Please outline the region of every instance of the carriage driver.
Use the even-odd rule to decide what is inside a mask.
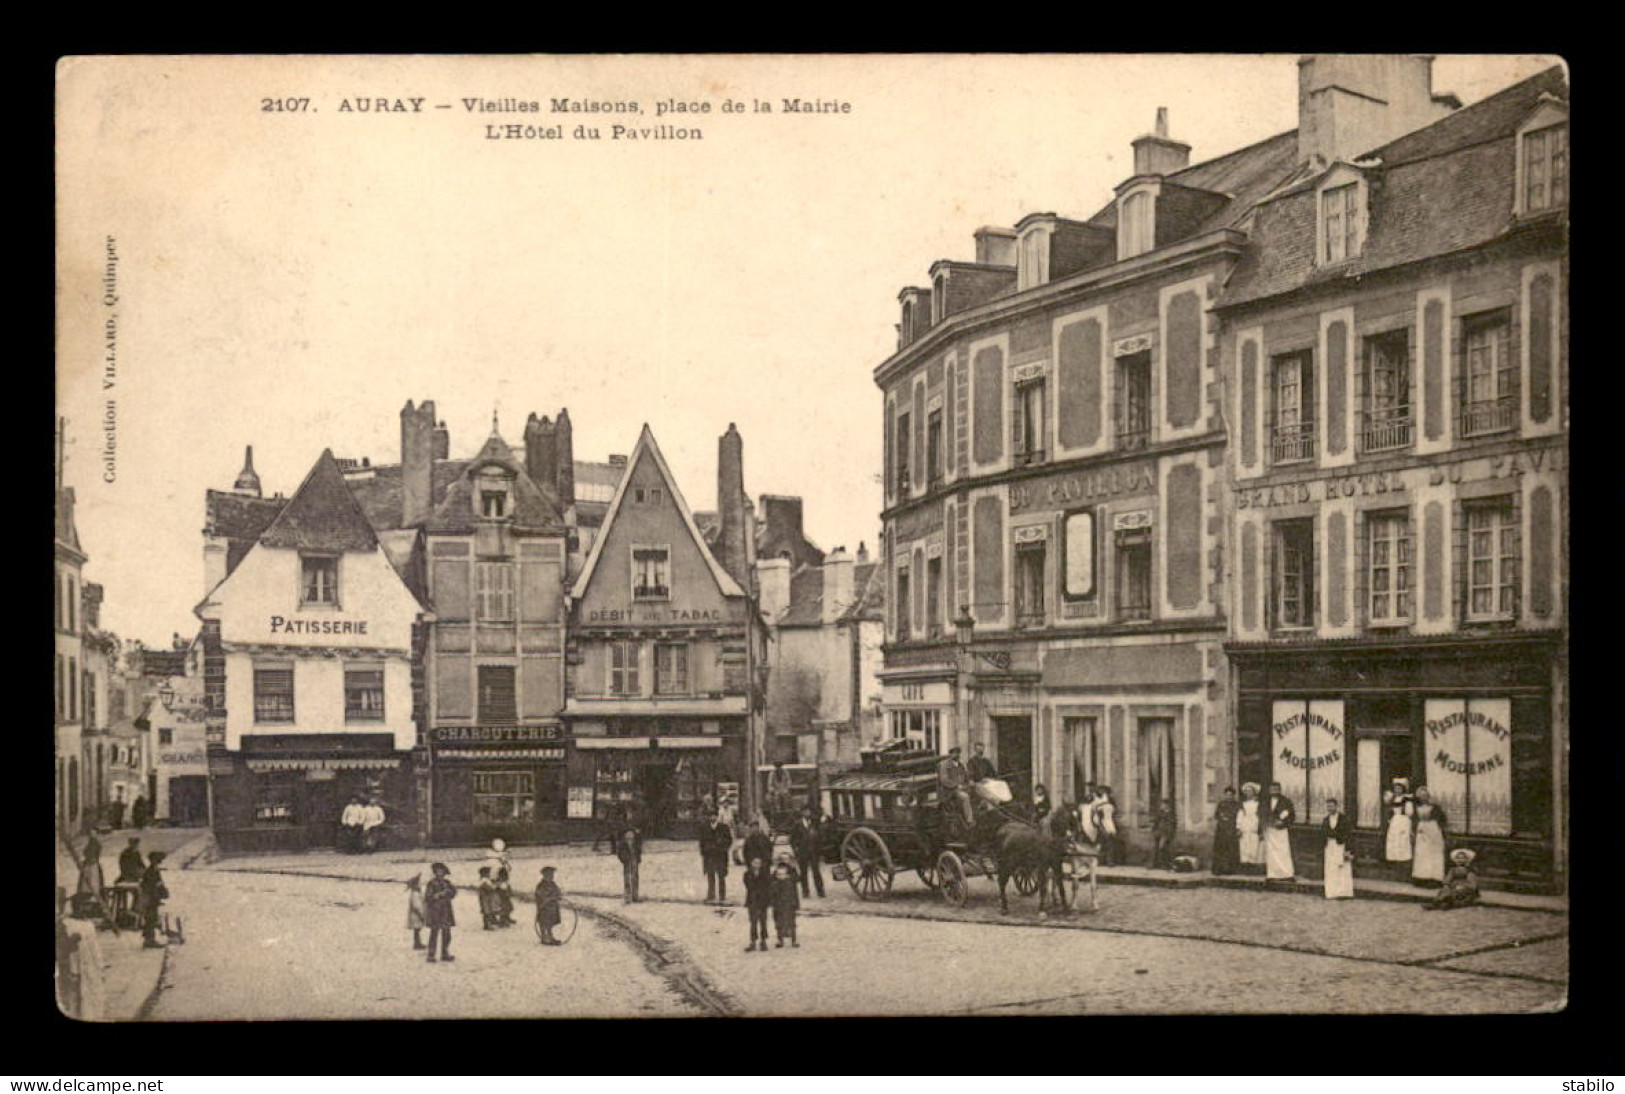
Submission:
[[[969,789],[970,777],[960,758],[962,751],[960,747],[951,748],[948,756],[938,764],[939,794],[945,799],[950,792],[958,800],[967,830],[974,829],[974,819]]]

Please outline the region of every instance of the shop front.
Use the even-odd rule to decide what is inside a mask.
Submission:
[[[1560,823],[1560,746],[1553,734],[1554,636],[1517,636],[1473,640],[1359,645],[1321,641],[1311,649],[1230,648],[1239,683],[1237,747],[1241,781],[1278,782],[1298,809],[1292,844],[1300,875],[1317,876],[1319,871],[1318,827],[1332,798],[1355,819],[1356,873],[1407,878],[1408,866],[1385,862],[1386,793],[1399,778],[1413,791],[1423,785],[1444,813],[1447,846],[1473,848],[1481,876],[1502,887],[1550,890],[1562,887]]]
[[[634,818],[646,838],[688,839],[697,837],[704,820],[704,799],[709,794],[714,801],[740,800],[746,762],[744,718],[627,717],[574,723],[568,765],[567,811],[576,835],[596,832],[619,818]]]
[[[952,667],[919,666],[886,674],[881,688],[887,739],[906,739],[919,749],[944,754],[954,745],[962,743],[957,727],[955,681]]]
[[[227,853],[304,851],[337,847],[342,812],[353,796],[379,802],[387,818],[379,833],[378,849],[401,849],[415,845],[416,794],[410,753],[395,751],[393,734],[307,733],[245,737],[241,751],[216,754],[209,759],[214,791],[215,833],[220,848]]]
[[[511,844],[539,843],[562,837],[567,828],[567,748],[563,727],[557,723],[532,726],[441,726],[429,733],[430,783],[430,843],[437,845],[484,845],[498,837]]]

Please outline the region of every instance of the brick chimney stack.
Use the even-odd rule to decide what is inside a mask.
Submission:
[[[719,560],[724,569],[746,588],[750,587],[750,563],[748,545],[751,529],[747,516],[748,499],[744,489],[742,469],[742,439],[734,423],[730,423],[727,431],[719,440],[718,471]]]
[[[839,546],[825,558],[823,565],[823,623],[828,624],[834,623],[850,607],[854,597],[854,562],[843,546]]]
[[[434,436],[437,420],[434,401],[424,401],[417,409],[409,399],[401,412],[401,468],[403,525],[408,527],[420,524],[430,515],[433,507],[433,480]]]
[[[449,431],[444,421],[440,421],[433,432],[433,459],[437,461],[449,459]],[[363,458],[363,467],[368,462]]]
[[[555,484],[561,509],[568,523],[574,524],[575,492],[572,425],[567,408],[561,408],[556,419],[554,440],[556,471]]]
[[[1298,131],[1299,161],[1326,164],[1355,159],[1400,136],[1445,117],[1461,104],[1453,96],[1437,94],[1432,90],[1432,56],[1419,54],[1321,55],[1307,55],[1299,60]]]
[[[1168,138],[1168,115],[1166,107],[1158,107],[1154,132],[1140,137],[1132,142],[1135,175],[1153,175],[1164,176],[1185,169],[1189,164],[1191,145]]]
[[[551,488],[557,479],[556,425],[545,416],[539,418],[534,412],[528,416],[524,431],[525,469],[528,476],[545,489]]]

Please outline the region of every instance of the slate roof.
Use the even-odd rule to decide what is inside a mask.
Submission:
[[[1297,130],[1293,129],[1166,176],[1164,180],[1180,187],[1226,195],[1230,200],[1221,204],[1216,202],[1214,210],[1181,227],[1180,238],[1187,238],[1222,228],[1238,226],[1246,219],[1254,204],[1289,179],[1297,166]],[[1088,224],[1116,227],[1117,205],[1115,199],[1089,219]],[[1107,254],[1107,265],[1115,260],[1115,252]],[[1159,239],[1159,247],[1174,241]]]
[[[877,563],[856,564],[854,574],[854,588],[859,591],[852,605],[842,616],[842,620],[884,620],[885,589],[882,567]]]
[[[503,467],[514,475],[514,498],[513,523],[518,527],[534,529],[562,529],[563,521],[551,483],[545,487],[535,482],[528,474],[510,446],[493,433],[473,459],[462,463],[462,472],[445,490],[425,524],[426,530],[437,533],[471,534],[478,523],[474,501],[474,480],[480,468],[492,464]]]
[[[325,449],[302,484],[261,536],[259,541],[268,547],[316,550],[371,550],[378,546],[377,536],[343,477],[330,449]]]
[[[61,544],[80,554],[84,554],[77,532],[74,513],[75,503],[75,493],[72,487],[62,487],[55,491],[55,538]]]
[[[1291,188],[1257,206],[1250,243],[1220,298],[1218,307],[1232,307],[1312,286],[1335,283],[1376,271],[1493,242],[1520,228],[1513,215],[1516,180],[1515,130],[1547,94],[1566,101],[1567,91],[1562,69],[1557,66],[1369,153],[1362,161],[1377,160],[1378,165],[1365,168],[1371,189],[1366,242],[1359,257],[1328,269],[1315,266],[1316,206],[1313,186]]]
[[[825,581],[822,567],[806,566],[792,574],[788,609],[776,624],[781,627],[809,627],[822,625]],[[858,620],[880,620],[884,618],[884,585],[880,578],[881,569],[877,563],[854,564],[853,582],[854,600],[840,614],[837,621],[843,623]]]

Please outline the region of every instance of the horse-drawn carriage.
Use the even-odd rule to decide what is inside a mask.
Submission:
[[[864,753],[864,766],[831,778],[824,788],[823,858],[834,863],[834,877],[847,881],[862,900],[880,899],[891,891],[896,874],[912,869],[923,883],[957,908],[967,903],[970,877],[985,876],[999,880],[1001,907],[1007,909],[1005,885],[1013,880],[1020,895],[1039,894],[1042,911],[1052,890],[1059,908],[1075,906],[1079,884],[1088,879],[1091,909],[1096,908],[1095,849],[1084,843],[1064,813],[1040,823],[982,795],[974,795],[971,824],[966,825],[957,796],[941,794],[935,753],[894,749]]]

